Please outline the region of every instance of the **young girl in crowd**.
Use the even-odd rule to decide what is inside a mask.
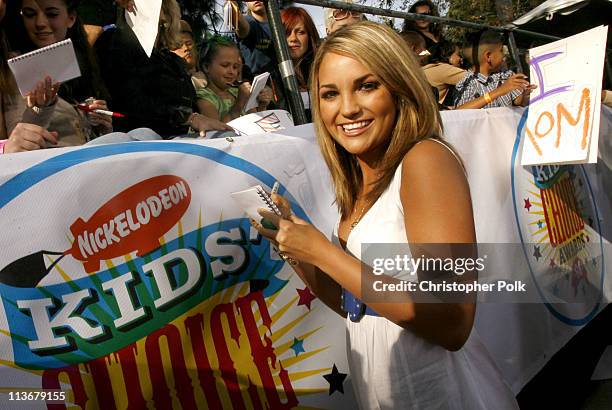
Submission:
[[[207,43],[201,57],[201,65],[207,77],[208,83],[206,87],[197,89],[198,107],[200,113],[210,118],[217,119],[223,122],[228,122],[244,114],[244,109],[250,94],[250,84],[246,82],[236,86],[239,79],[239,73],[242,64],[238,47],[231,39],[221,36],[214,36]],[[270,88],[264,90],[259,94],[257,111],[264,111],[273,97]]]
[[[517,408],[513,394],[505,384],[473,327],[476,306],[472,300],[449,303],[418,303],[408,291],[396,302],[389,302],[386,294],[367,305],[360,301],[376,279],[395,280],[392,276],[377,276],[360,261],[363,243],[408,243],[412,255],[421,255],[418,244],[442,244],[475,243],[476,239],[468,184],[459,158],[441,139],[442,126],[436,103],[423,74],[400,37],[390,27],[364,21],[347,27],[324,41],[315,57],[311,79],[314,125],[322,153],[332,175],[340,217],[331,242],[313,226],[291,214],[288,201],[274,194],[273,199],[280,207],[282,216],[260,210],[261,215],[279,228],[272,231],[253,221],[258,231],[278,244],[283,259],[289,262],[317,296],[332,309],[344,316],[348,311],[347,326],[349,363],[353,387],[362,409],[430,408],[475,409],[500,409]],[[447,257],[443,251],[432,249],[432,257]]]
[[[11,96],[6,99],[4,109],[7,131],[10,132],[28,117],[28,122],[56,131],[58,136],[58,146],[81,145],[101,135],[112,131],[111,117],[94,113],[89,114],[77,109],[76,105],[90,99],[88,103],[90,109],[107,109],[105,88],[100,77],[98,68],[77,15],[75,0],[23,0],[21,4],[21,13],[25,35],[20,38],[21,43],[16,46],[22,52],[26,52],[47,46],[68,38],[72,40],[80,67],[82,75],[61,85],[51,83],[48,77],[44,83],[39,84],[38,91],[30,96],[29,102],[22,98],[15,87]]]
[[[297,7],[289,7],[281,11],[281,18],[284,28],[289,50],[296,74],[298,84],[308,121],[311,122],[311,110],[310,95],[308,92],[308,81],[311,67],[320,39],[315,25],[312,19],[305,9]]]

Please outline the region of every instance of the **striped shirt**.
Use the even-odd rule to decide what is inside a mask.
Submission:
[[[485,76],[480,73],[469,72],[461,81],[456,84],[453,97],[453,106],[459,106],[478,98],[489,92],[493,91],[505,82],[510,76],[514,74],[511,70],[500,72]],[[489,104],[486,105],[482,108],[505,107],[512,106],[514,99],[521,95],[521,91],[517,89],[495,99]]]

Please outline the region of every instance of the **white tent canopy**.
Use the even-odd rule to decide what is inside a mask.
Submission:
[[[512,22],[511,26],[519,26],[528,23],[528,22],[542,18],[546,18],[547,20],[551,20],[554,14],[557,13],[563,15],[568,15],[584,7],[590,3],[590,0],[548,0]],[[611,2],[612,0],[606,0]]]

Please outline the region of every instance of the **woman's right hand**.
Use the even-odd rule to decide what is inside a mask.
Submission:
[[[33,107],[42,108],[55,104],[58,100],[57,93],[60,86],[59,82],[53,84],[51,79],[48,75],[44,80],[39,82],[36,87],[26,95],[27,104],[28,108],[35,108]]]
[[[50,132],[39,126],[33,124],[23,123],[18,123],[16,127],[13,130],[4,147],[4,153],[12,153],[42,149],[57,145],[57,132]]]
[[[318,258],[327,253],[323,250],[328,246],[333,246],[325,236],[311,224],[292,214],[289,202],[283,197],[279,195],[273,194],[272,198],[275,203],[281,212],[281,216],[266,210],[260,210],[259,212],[262,217],[278,228],[277,230],[264,228],[261,224],[251,222],[258,231],[264,236],[270,240],[278,244],[279,249],[287,259],[309,263],[318,267]]]

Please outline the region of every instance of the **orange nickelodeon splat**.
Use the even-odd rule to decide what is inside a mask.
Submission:
[[[561,133],[561,116],[562,114],[571,126],[576,126],[580,120],[582,111],[586,103],[585,113],[585,117],[583,125],[583,136],[581,144],[581,148],[585,150],[586,146],[588,133],[591,101],[590,98],[590,91],[588,88],[584,88],[582,92],[577,118],[575,120],[561,102],[557,106],[557,138],[555,146],[559,148]]]

